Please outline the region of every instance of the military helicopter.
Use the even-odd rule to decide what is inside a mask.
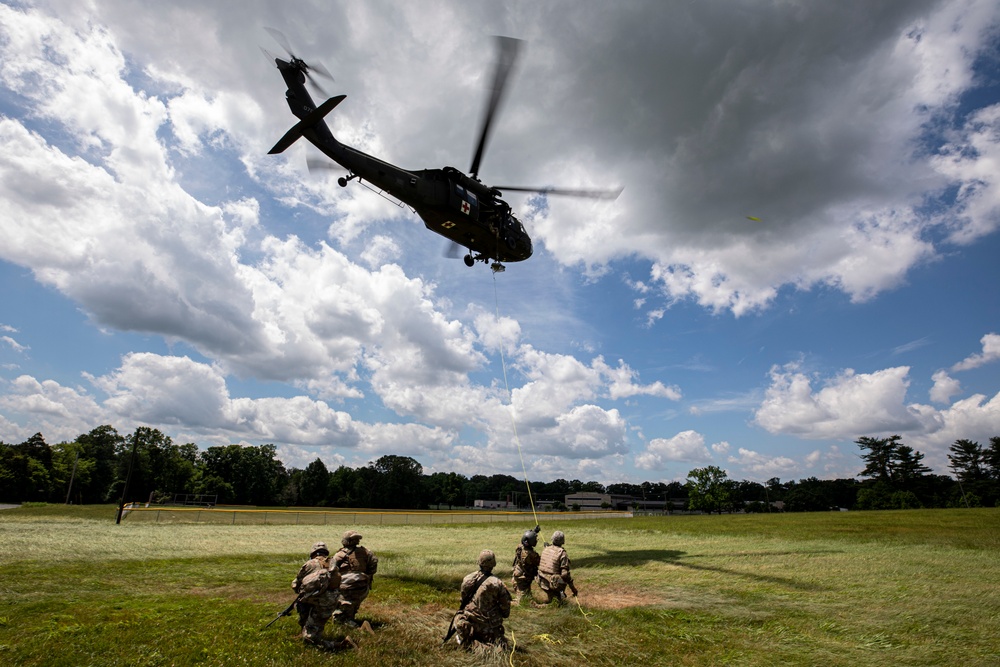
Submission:
[[[484,111],[479,138],[468,175],[453,167],[416,170],[403,169],[341,143],[333,135],[324,119],[347,95],[336,95],[317,106],[304,85],[308,82],[325,96],[314,75],[333,80],[328,70],[319,63],[311,65],[294,55],[285,37],[277,30],[266,28],[288,55],[287,60],[264,53],[273,59],[287,86],[286,99],[292,113],[300,120],[270,149],[269,154],[280,154],[303,136],[348,173],[338,179],[338,184],[345,188],[351,180],[365,181],[409,206],[423,221],[426,228],[452,241],[449,256],[457,256],[459,247],[469,249],[463,260],[471,268],[477,260],[490,265],[495,272],[504,270],[503,262],[518,262],[528,259],[533,251],[531,239],[521,222],[512,214],[511,206],[501,198],[504,190],[615,200],[622,190],[590,190],[486,185],[479,180],[479,170],[495,116],[520,49],[521,40],[497,36],[498,55],[491,91]],[[317,163],[311,160],[310,167],[333,167],[327,162]]]

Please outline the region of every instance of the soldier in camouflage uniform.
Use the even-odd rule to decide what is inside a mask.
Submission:
[[[335,621],[352,627],[359,627],[355,617],[362,601],[368,596],[373,578],[377,571],[378,561],[376,555],[360,545],[362,535],[352,530],[344,533],[342,540],[343,547],[334,556],[334,566],[339,572],[341,577],[340,590],[340,607],[335,613]]]
[[[521,543],[516,549],[512,567],[512,580],[515,590],[514,604],[519,604],[523,597],[527,596],[531,600],[531,584],[537,576],[540,559],[540,554],[533,549],[537,543],[537,534],[541,528],[536,527],[536,529],[526,531],[521,539]]]
[[[452,622],[458,644],[465,648],[471,648],[474,642],[505,646],[505,629],[502,621],[509,617],[511,606],[511,595],[503,582],[491,573],[497,563],[494,553],[489,550],[483,550],[479,556],[479,570],[464,577],[461,588],[462,606]]]
[[[565,536],[562,531],[555,531],[552,536],[552,544],[546,546],[541,555],[538,579],[540,588],[546,595],[546,604],[551,603],[555,598],[561,605],[566,599],[565,589],[569,587],[575,597],[578,593],[572,580],[570,560],[564,548]]]
[[[325,543],[319,542],[312,546],[309,560],[303,564],[291,585],[293,590],[299,597],[295,605],[302,631],[301,636],[305,643],[328,649],[336,648],[335,643],[321,639],[326,624],[336,610],[339,598],[338,590],[341,582],[341,575],[337,570],[332,568],[332,561],[329,556],[329,551]]]

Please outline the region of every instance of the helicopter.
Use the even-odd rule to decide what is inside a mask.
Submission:
[[[351,180],[365,181],[410,207],[421,219],[427,228],[451,241],[448,256],[456,257],[460,248],[467,248],[464,263],[471,268],[478,261],[489,264],[494,272],[504,271],[503,262],[519,262],[529,258],[533,251],[531,238],[503,198],[503,190],[615,200],[623,190],[589,190],[543,187],[489,186],[479,180],[479,171],[495,116],[520,50],[521,40],[508,37],[495,37],[498,53],[491,90],[483,115],[476,149],[468,174],[454,167],[414,170],[404,169],[339,142],[326,124],[325,117],[345,99],[347,95],[336,95],[317,105],[305,87],[307,82],[321,94],[326,95],[314,76],[333,79],[328,70],[319,63],[309,64],[295,55],[284,36],[274,28],[265,28],[285,51],[287,60],[264,51],[275,63],[287,86],[286,99],[291,111],[299,120],[270,150],[268,154],[280,154],[303,137],[348,173],[337,180],[345,188]],[[310,168],[333,168],[329,162],[309,160]]]

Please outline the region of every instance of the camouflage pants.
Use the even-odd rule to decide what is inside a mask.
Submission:
[[[297,603],[296,608],[299,618],[299,624],[302,628],[301,638],[308,643],[317,644],[322,643],[322,637],[326,624],[334,613],[338,600],[338,596],[336,592],[327,591],[320,595]]]
[[[515,576],[511,578],[515,589],[514,601],[516,605],[524,596],[531,597],[531,587],[533,579],[531,577],[523,576]]]
[[[539,584],[539,588],[546,596],[545,604],[548,604],[555,600],[561,605],[567,597],[565,592],[567,585],[559,575],[550,575],[550,577],[543,575],[539,575],[538,580]]]
[[[476,641],[486,644],[496,644],[501,645],[505,643],[505,629],[502,623],[496,626],[491,626],[473,621],[465,614],[460,612],[455,618],[454,626],[456,633],[456,640],[461,646],[469,648]]]
[[[357,612],[362,602],[368,595],[370,588],[366,587],[357,589],[340,591],[340,599],[338,608],[336,612],[336,621],[343,623],[354,620]]]

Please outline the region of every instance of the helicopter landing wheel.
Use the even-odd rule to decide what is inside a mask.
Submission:
[[[471,254],[468,254],[464,256],[464,262],[468,267],[472,267],[474,264],[474,260]]]
[[[348,182],[347,178],[343,177],[339,177],[341,178],[338,178],[338,184],[342,187],[346,187]]]

